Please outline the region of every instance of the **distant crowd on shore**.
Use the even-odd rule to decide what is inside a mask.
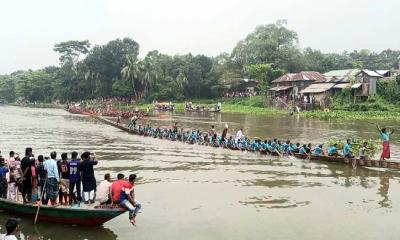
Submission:
[[[225,92],[223,95],[223,97],[228,98],[241,98],[257,96],[259,94],[255,91],[232,91],[230,92]]]
[[[95,177],[94,166],[99,163],[94,153],[84,152],[78,158],[78,153],[73,151],[69,158],[68,153],[61,153],[61,159],[57,159],[57,153],[54,151],[50,153],[50,157],[45,157],[42,155],[35,157],[31,148],[26,148],[24,157],[21,160],[20,155],[11,150],[7,158],[0,157],[0,198],[6,199],[18,202],[22,201],[23,204],[35,204],[39,202],[44,205],[67,205],[79,207],[82,202],[86,204],[93,204],[97,201],[100,205],[119,204],[124,207],[130,212],[129,217],[132,224],[135,224],[135,217],[142,206],[135,200],[134,187],[134,183],[136,179],[136,174],[131,174],[127,180],[122,173],[117,175],[117,180],[112,182],[110,173],[104,174],[104,179],[98,186]]]

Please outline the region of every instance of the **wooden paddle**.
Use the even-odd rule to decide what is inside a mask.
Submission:
[[[43,197],[44,197],[44,193],[46,188],[48,178],[46,176],[45,182],[42,189],[40,201],[38,205],[38,206],[35,217],[34,222],[35,225],[37,222],[38,216],[40,209]]]

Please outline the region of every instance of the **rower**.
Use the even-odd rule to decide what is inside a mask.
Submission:
[[[128,126],[128,128],[132,129],[133,127],[133,130],[136,126],[136,122],[138,119],[137,115],[135,113],[133,117],[132,117]]]
[[[307,146],[305,143],[299,150],[299,154],[302,154],[307,155]]]
[[[328,156],[338,156],[338,152],[337,148],[338,146],[336,143],[328,149]]]
[[[368,143],[366,142],[364,142],[362,146],[359,150],[359,156],[360,160],[366,160],[368,159],[367,152],[367,147]]]
[[[322,156],[323,154],[323,146],[324,145],[321,144],[317,145],[314,149],[314,150],[312,154],[315,156]]]
[[[343,153],[344,157],[349,158],[354,158],[353,154],[352,156],[351,147],[351,139],[347,139],[345,146],[344,144]]]

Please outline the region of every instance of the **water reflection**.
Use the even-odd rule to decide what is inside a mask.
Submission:
[[[379,182],[380,186],[378,190],[378,194],[383,197],[381,201],[379,201],[379,205],[383,207],[391,207],[391,202],[389,198],[388,191],[389,193],[389,175],[384,173],[383,175],[379,177]]]

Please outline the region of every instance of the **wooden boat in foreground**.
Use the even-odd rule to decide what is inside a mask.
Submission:
[[[346,158],[342,156],[335,157],[333,156],[322,156],[312,155],[298,154],[294,154],[295,157],[301,159],[307,159],[313,161],[317,161],[334,162],[341,163],[358,166],[367,167],[379,168],[396,169],[400,169],[400,162],[389,161],[373,160],[365,160],[354,158]]]
[[[39,222],[40,221],[79,225],[101,225],[106,222],[118,216],[126,211],[125,209],[118,206],[100,206],[92,208],[77,208],[63,207],[41,206],[38,217]],[[35,217],[37,209],[37,205],[25,205],[21,203],[5,199],[0,199],[0,209],[6,212],[14,214],[23,216],[30,217],[33,221]]]

